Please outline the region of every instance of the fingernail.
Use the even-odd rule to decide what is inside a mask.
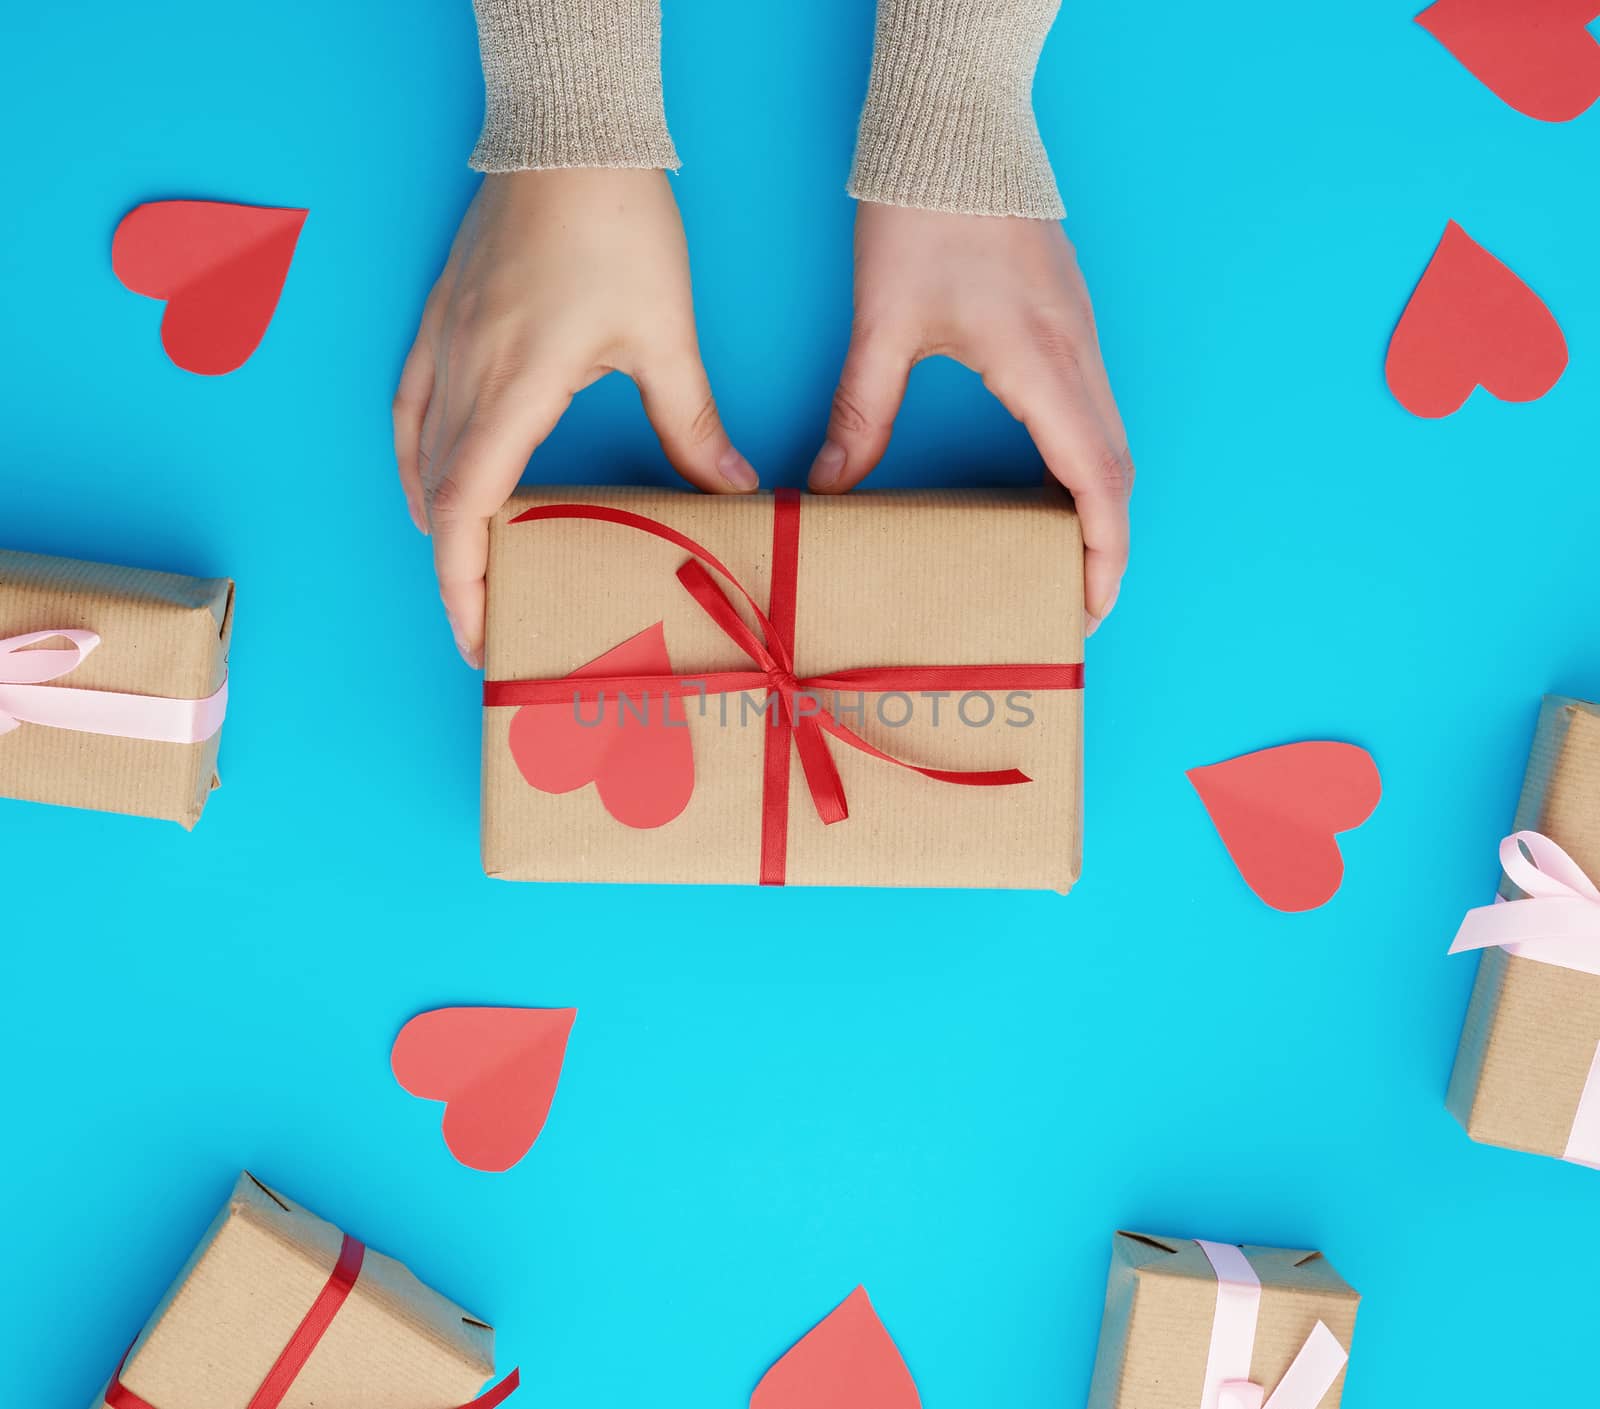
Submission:
[[[1097,615],[1091,611],[1086,613],[1086,622],[1085,637],[1092,636],[1109,616],[1116,604],[1120,591],[1120,582]]]
[[[718,463],[719,472],[727,483],[736,490],[745,492],[755,489],[759,482],[756,472],[742,454],[731,445],[723,454]]]
[[[474,669],[478,668],[478,660],[465,635],[459,627],[453,615],[447,609],[446,614],[454,642],[459,653],[465,662]]]
[[[814,489],[825,489],[836,483],[842,475],[846,461],[846,451],[834,442],[828,441],[821,449],[815,458],[810,472],[809,483]]]

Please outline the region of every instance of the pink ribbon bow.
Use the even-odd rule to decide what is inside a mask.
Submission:
[[[32,632],[0,640],[0,736],[25,723],[109,736],[185,744],[207,741],[222,727],[227,701],[227,683],[206,699],[191,700],[83,689],[47,683],[72,673],[101,642],[97,633],[85,630],[64,629]],[[69,641],[70,649],[28,649],[55,638]]]
[[[1348,1353],[1325,1324],[1319,1321],[1269,1399],[1263,1386],[1249,1380],[1261,1297],[1260,1280],[1240,1247],[1196,1240],[1217,1274],[1218,1293],[1200,1409],[1317,1409],[1347,1363]]]
[[[1523,830],[1501,841],[1499,855],[1505,874],[1528,897],[1477,908],[1467,914],[1448,952],[1454,954],[1498,946],[1517,956],[1600,976],[1600,889],[1557,843],[1537,832]]]
[[[1522,831],[1505,838],[1500,845],[1500,860],[1506,875],[1528,898],[1503,901],[1468,912],[1448,952],[1454,954],[1498,946],[1514,956],[1600,977],[1600,889],[1574,860],[1554,841],[1534,831]],[[1564,1156],[1566,1161],[1600,1169],[1600,1048],[1599,1044],[1575,1115]]]

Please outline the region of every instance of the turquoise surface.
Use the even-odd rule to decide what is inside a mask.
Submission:
[[[473,27],[466,1],[10,6],[0,24],[0,126],[7,134],[0,542],[239,580],[224,785],[198,830],[0,801],[1,1141],[0,1383],[13,1404],[85,1405],[245,1166],[493,1319],[531,1405],[736,1409],[775,1357],[864,1282],[933,1408],[1057,1409],[1085,1398],[1114,1227],[1321,1248],[1365,1296],[1345,1401],[1350,1409],[1590,1401],[1600,1184],[1592,1171],[1471,1145],[1441,1105],[1473,966],[1443,954],[1462,910],[1488,897],[1542,691],[1600,697],[1597,428],[1600,382],[1600,113],[1548,127],[1503,106],[1395,4],[1068,5],[1045,54],[1037,95],[1139,464],[1134,567],[1115,615],[1090,649],[1086,876],[1075,895],[509,887],[477,872],[478,682],[457,661],[391,465],[388,400],[423,297],[476,180],[464,167],[481,109]],[[780,5],[668,2],[665,70],[707,358],[730,429],[770,484],[802,483],[849,329],[850,204],[842,193],[872,37],[867,0]],[[254,360],[222,380],[185,375],[161,354],[158,305],[121,289],[108,265],[113,227],[137,201],[186,195],[311,209],[277,317]],[[1411,419],[1382,384],[1386,339],[1450,218],[1518,270],[1559,316],[1574,350],[1567,378],[1540,404],[1507,407],[1480,395],[1448,422]],[[1323,911],[1273,914],[1243,887],[1183,774],[1187,767],[1302,736],[1351,739],[1374,751],[1388,792],[1373,821],[1346,839],[1348,881]],[[458,1001],[579,1007],[568,1064],[544,1138],[512,1174],[479,1176],[450,1161],[432,1107],[395,1086],[387,1049],[413,1012]],[[921,368],[879,484],[1029,480],[1038,468],[1022,433],[963,369]],[[671,482],[630,386],[614,378],[584,394],[530,471],[539,479]]]

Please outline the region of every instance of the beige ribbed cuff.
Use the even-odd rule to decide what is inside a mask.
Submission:
[[[570,167],[678,168],[680,164],[666,125],[660,64],[661,22],[659,0],[474,0],[486,88],[485,123],[470,165],[487,172]]]
[[[855,198],[881,203],[973,214],[1058,219],[1065,213],[1032,108],[1032,86],[1039,55],[1061,0],[879,0],[875,51],[849,191]]]

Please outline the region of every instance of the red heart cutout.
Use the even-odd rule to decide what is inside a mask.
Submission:
[[[142,204],[129,212],[118,225],[112,247],[113,269],[131,291],[168,302],[161,324],[162,343],[175,365],[202,375],[223,375],[242,365],[256,349],[270,324],[307,214],[305,210],[254,207],[215,202],[180,200]]]
[[[632,695],[629,705],[612,696],[595,704],[556,703],[523,706],[512,718],[509,738],[511,753],[527,783],[540,791],[560,795],[594,783],[605,811],[624,825],[642,830],[662,826],[682,814],[694,789],[693,751],[682,702],[651,691],[642,698]],[[564,678],[628,675],[660,676],[673,674],[660,621]]]
[[[878,1317],[864,1288],[860,1288],[775,1364],[751,1395],[751,1409],[920,1409],[920,1396],[900,1353]]]
[[[391,1054],[392,1071],[402,1087],[419,1098],[446,1102],[442,1128],[446,1145],[461,1164],[484,1172],[504,1172],[526,1156],[544,1127],[559,1079],[576,1009],[452,1008],[425,1012],[408,1021],[396,1039]]]
[[[1587,28],[1600,14],[1597,0],[1441,0],[1417,16],[1417,21],[1445,45],[1465,67],[1508,104],[1528,116],[1551,122],[1569,121],[1581,115],[1600,98],[1600,45]]]
[[[1314,740],[1265,750],[1187,772],[1229,853],[1248,885],[1261,900],[1277,910],[1297,912],[1316,908],[1331,899],[1341,884],[1345,868],[1335,835],[1363,824],[1381,800],[1381,778],[1368,751],[1346,743]]]
[[[1552,390],[1568,365],[1568,347],[1561,329],[1544,303],[1511,271],[1452,221],[1397,328],[1388,353],[1386,373],[1391,391],[1406,409],[1421,417],[1440,418],[1457,412],[1479,385],[1504,402],[1529,402]]]

